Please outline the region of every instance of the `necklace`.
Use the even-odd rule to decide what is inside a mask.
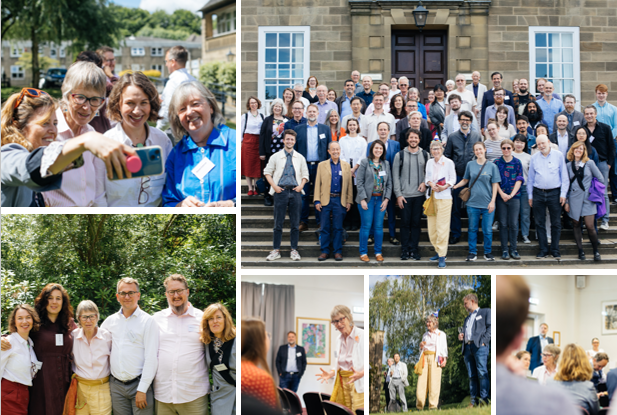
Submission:
[[[250,113],[254,118],[257,118],[259,116],[259,112],[256,113],[258,114],[253,115],[253,113],[251,110]]]
[[[217,354],[219,359],[219,363],[222,363],[223,357],[223,352],[222,348],[223,346],[223,342],[220,338],[216,337],[214,339],[214,350]]]

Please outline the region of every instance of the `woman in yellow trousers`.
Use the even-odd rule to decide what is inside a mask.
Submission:
[[[439,401],[441,381],[441,373],[446,364],[448,354],[446,334],[438,329],[438,318],[434,315],[429,315],[426,320],[427,331],[424,335],[420,344],[421,356],[415,368],[415,372],[419,375],[417,386],[417,397],[416,406],[418,410],[423,410],[425,404],[428,390],[429,409],[437,409]]]

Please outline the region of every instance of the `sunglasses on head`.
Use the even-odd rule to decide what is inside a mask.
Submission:
[[[43,95],[50,95],[44,91],[38,89],[32,88],[23,88],[21,91],[20,95],[16,102],[14,106],[14,109],[18,108],[22,101],[25,95],[27,95],[34,98],[39,97]]]

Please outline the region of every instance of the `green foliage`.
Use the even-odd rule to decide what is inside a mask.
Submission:
[[[481,407],[467,408],[461,406],[457,404],[441,405],[439,413],[441,415],[491,415],[491,405]],[[419,412],[414,408],[409,409],[408,413],[409,412]]]
[[[214,84],[222,84],[234,86],[236,85],[236,62],[222,62],[216,61],[204,64],[200,67],[199,76],[200,81],[207,86]]]
[[[41,72],[45,72],[47,69],[57,67],[59,66],[59,62],[55,59],[40,55],[39,56],[39,68]],[[16,63],[18,65],[23,66],[24,70],[28,71],[32,69],[32,53],[28,52],[24,52],[20,57]]]
[[[131,35],[140,36],[151,36],[169,39],[184,40],[191,34],[201,34],[201,19],[198,15],[187,10],[175,10],[173,14],[169,15],[164,10],[158,10],[152,13],[142,9],[129,8],[113,4],[109,8],[111,12],[114,16],[120,27],[121,36],[119,40]]]
[[[189,282],[191,304],[201,309],[214,302],[223,302],[235,317],[235,250],[235,215],[3,215],[2,264],[2,328],[6,329],[7,309],[16,303],[10,300],[21,301],[20,295],[30,303],[43,286],[50,282],[60,282],[69,292],[74,308],[81,300],[90,299],[98,305],[102,320],[117,310],[119,306],[115,298],[116,281],[121,277],[133,277],[139,281],[142,294],[139,307],[151,314],[167,307],[162,281],[171,273],[181,273]]]
[[[10,96],[11,95],[15,93],[20,93],[22,87],[9,87],[5,88],[1,88],[1,102],[4,103]],[[54,89],[48,88],[50,89],[45,89],[45,92],[49,93],[53,98],[60,99],[62,95],[62,94],[60,89]]]
[[[219,70],[219,77],[223,84],[236,86],[236,62],[224,62],[221,66]]]
[[[184,29],[180,29],[174,30],[157,27],[143,26],[134,36],[147,37],[151,37],[168,39],[177,40],[185,40],[189,37],[191,33]]]

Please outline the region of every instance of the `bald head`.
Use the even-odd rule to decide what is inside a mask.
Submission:
[[[549,82],[546,82],[544,85],[544,96],[545,98],[552,97],[552,95],[554,91],[554,87],[553,83]]]

